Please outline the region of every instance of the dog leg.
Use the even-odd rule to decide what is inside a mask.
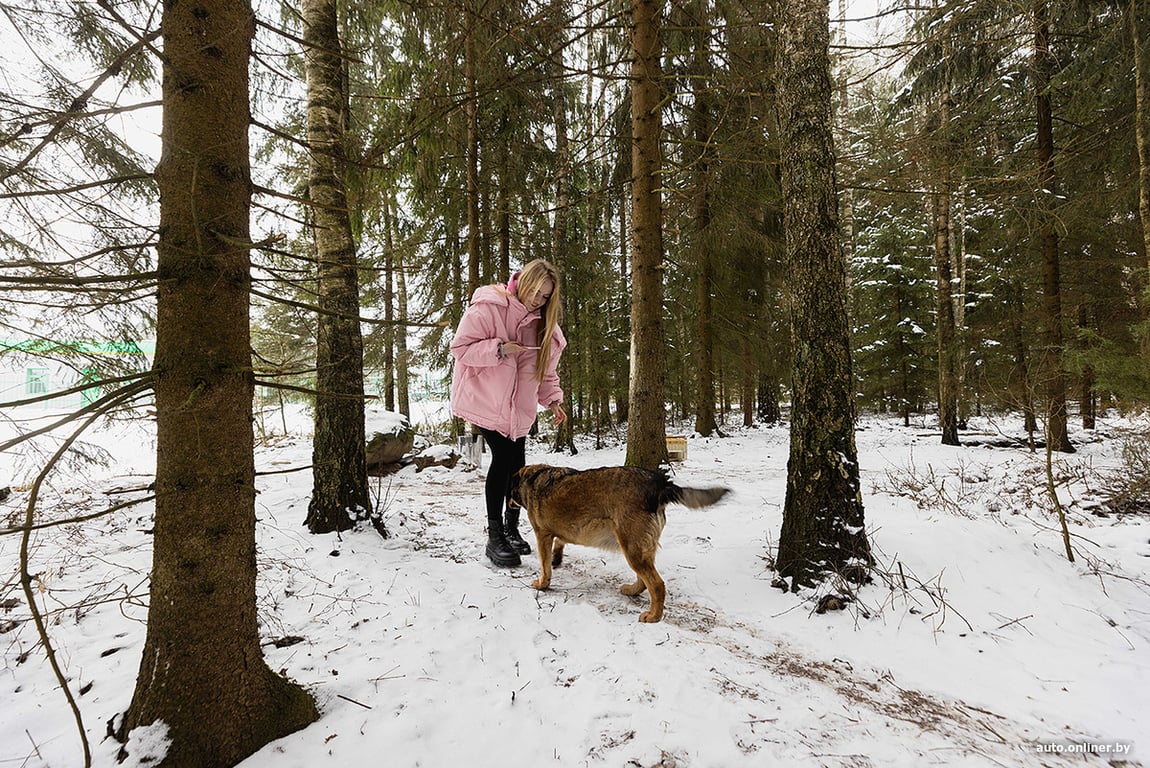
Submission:
[[[621,592],[626,595],[632,596],[640,594],[646,589],[650,594],[651,604],[649,609],[640,614],[639,622],[652,623],[660,621],[663,613],[666,595],[665,584],[655,568],[653,553],[648,553],[634,547],[624,547],[624,554],[629,564],[636,573],[638,578],[634,584],[621,587]]]
[[[532,582],[533,589],[544,590],[549,588],[551,579],[552,557],[552,548],[555,541],[555,536],[537,529],[536,534],[538,550],[541,563],[541,576]],[[561,545],[559,551],[561,555]]]
[[[659,622],[663,615],[666,593],[665,584],[654,567],[652,562],[648,572],[640,573],[640,578],[646,582],[651,599],[651,604],[649,609],[640,615],[640,622],[649,623]]]
[[[636,578],[636,581],[632,584],[624,585],[620,587],[620,592],[625,595],[630,596],[637,596],[642,594],[646,589],[646,585],[641,578]]]
[[[563,559],[565,542],[561,538],[556,538],[554,542],[553,555],[551,561],[553,567],[558,567],[562,565]]]

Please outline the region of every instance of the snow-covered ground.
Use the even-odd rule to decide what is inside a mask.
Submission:
[[[483,557],[482,468],[409,468],[373,484],[392,536],[384,541],[371,529],[314,537],[302,526],[311,485],[309,470],[266,475],[259,478],[260,607],[267,662],[310,689],[320,704],[322,719],[245,760],[244,768],[376,766],[969,766],[1150,764],[1150,518],[1094,515],[1106,473],[1120,468],[1121,424],[1106,421],[1094,434],[1076,433],[1080,452],[1055,458],[1060,495],[1070,514],[1077,561],[1070,564],[1044,493],[1043,454],[981,445],[942,447],[929,429],[868,416],[857,430],[868,531],[882,573],[842,611],[814,614],[818,593],[786,593],[773,587],[772,558],[781,524],[787,457],[787,428],[726,428],[727,438],[690,438],[688,460],[675,466],[679,485],[729,485],[734,494],[707,511],[671,507],[657,563],[669,590],[664,621],[650,626],[637,621],[648,600],[617,592],[632,577],[621,555],[571,546],[547,593],[530,588],[539,566],[533,555],[515,570],[493,569]],[[117,745],[105,737],[106,722],[128,706],[144,640],[150,548],[150,507],[143,505],[89,522],[44,530],[33,537],[31,564],[53,641],[80,706],[98,766],[114,766]],[[18,582],[18,535],[0,535],[0,766],[80,766],[81,752],[74,722],[31,626]],[[142,494],[154,466],[148,421],[107,425],[88,438],[108,452],[109,466],[72,464],[43,493],[49,516],[82,515]],[[296,414],[290,434],[265,438],[257,454],[258,470],[279,472],[311,463],[305,417]],[[0,508],[2,526],[17,525],[27,499],[29,461],[11,452],[0,459],[0,484],[14,487]],[[529,461],[591,467],[622,463],[625,449],[616,440],[598,451],[584,440],[577,455],[551,454],[543,443],[529,443]],[[146,764],[145,741],[136,739],[127,765]],[[1008,427],[980,419],[971,433]],[[1110,747],[1112,753],[1083,756],[1075,751]],[[264,425],[282,432],[278,413]]]

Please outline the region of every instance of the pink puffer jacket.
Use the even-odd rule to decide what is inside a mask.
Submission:
[[[504,285],[489,285],[477,289],[449,348],[456,361],[451,390],[451,408],[455,415],[481,427],[493,430],[514,439],[528,435],[540,407],[564,399],[556,370],[566,342],[560,329],[555,327],[549,364],[541,383],[536,380],[537,352],[529,350],[499,357],[499,343],[514,341],[527,346],[539,345],[538,335],[542,321],[539,311],[530,312]],[[514,278],[509,284],[514,289]]]

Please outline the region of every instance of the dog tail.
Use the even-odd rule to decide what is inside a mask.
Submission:
[[[662,503],[678,503],[691,508],[702,508],[715,504],[725,496],[731,490],[725,487],[699,488],[685,488],[669,483],[661,495]]]

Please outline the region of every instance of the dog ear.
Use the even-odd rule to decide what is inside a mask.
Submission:
[[[508,499],[516,505],[522,507],[523,503],[520,493],[525,468],[522,468],[513,473],[508,488]]]

